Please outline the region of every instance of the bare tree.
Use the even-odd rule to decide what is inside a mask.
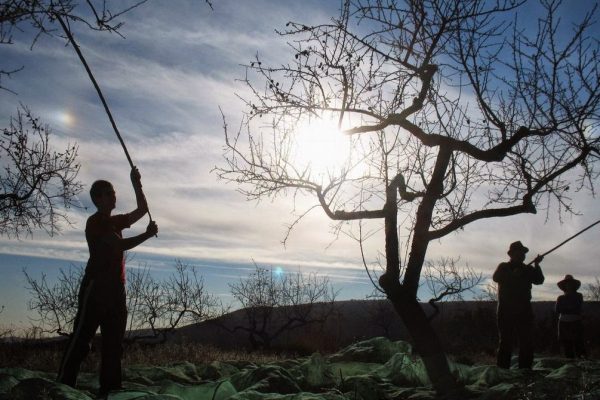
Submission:
[[[120,19],[124,14],[147,2],[149,0],[140,0],[125,2],[117,9],[110,6],[106,0],[86,1],[84,5],[72,0],[10,0],[3,2],[0,6],[0,44],[12,44],[14,32],[21,30],[21,25],[27,25],[33,28],[35,35],[32,43],[32,47],[41,35],[54,35],[62,33],[61,28],[56,25],[56,14],[73,22],[80,23],[92,30],[101,31],[106,31],[118,34],[118,30],[122,27],[123,23]]]
[[[30,234],[36,229],[44,229],[50,236],[59,231],[61,222],[69,222],[65,210],[76,205],[77,195],[83,187],[77,180],[80,165],[76,160],[77,154],[77,145],[69,145],[64,151],[55,151],[50,144],[50,128],[42,124],[25,106],[17,111],[17,116],[11,119],[8,127],[2,129],[2,137],[0,137],[0,157],[3,169],[0,175],[0,235],[19,237],[23,233]]]
[[[488,281],[479,292],[473,297],[479,301],[488,301],[497,302],[498,298],[497,292],[497,283],[492,281]]]
[[[163,280],[156,279],[148,266],[127,269],[128,340],[156,339],[165,342],[169,333],[185,323],[199,322],[222,315],[226,310],[217,297],[207,292],[203,280],[194,267],[177,260],[172,273]],[[84,272],[82,267],[72,264],[67,270],[60,269],[58,278],[52,284],[48,282],[47,276],[43,273],[39,281],[24,271],[30,296],[29,309],[36,312],[37,316],[32,319],[37,330],[44,334],[56,334],[66,336],[70,334],[77,311],[79,286]]]
[[[468,265],[460,269],[457,265],[458,260],[447,258],[440,258],[437,262],[425,261],[423,274],[428,288],[433,297],[428,302],[434,309],[434,313],[429,316],[430,321],[439,313],[439,309],[435,303],[447,300],[462,301],[465,292],[472,292],[478,286],[482,279],[481,273],[478,273],[468,266]]]
[[[406,325],[435,389],[440,393],[452,393],[459,389],[450,371],[443,347],[416,298],[429,243],[483,219],[518,215],[557,208],[559,213],[574,211],[569,192],[592,189],[597,175],[594,169],[599,156],[598,115],[600,96],[599,44],[592,32],[596,7],[592,4],[589,12],[578,23],[565,27],[559,16],[560,1],[543,0],[534,24],[527,18],[519,17],[524,1],[437,0],[413,1],[348,0],[343,3],[339,17],[326,24],[311,26],[291,21],[279,34],[288,40],[291,53],[290,62],[271,67],[258,56],[248,64],[244,81],[251,94],[243,98],[248,108],[241,130],[232,135],[224,121],[226,145],[225,164],[215,169],[222,179],[236,183],[249,200],[292,193],[311,195],[332,221],[380,220],[384,224],[386,269],[378,281]],[[353,141],[353,153],[344,167],[321,174],[297,163],[293,147],[296,126],[320,118],[332,119]],[[398,230],[406,233],[406,263],[401,264]]]
[[[67,22],[69,31],[72,24],[80,24],[93,31],[103,31],[121,35],[120,30],[124,24],[122,16],[145,3],[149,0],[132,0],[117,2],[110,2],[106,0],[88,0],[84,2],[79,2],[72,0],[7,0],[0,3],[0,45],[12,45],[15,32],[33,32],[31,43],[32,48],[43,35],[51,35],[64,37],[65,32],[57,22],[58,16]],[[2,88],[1,81],[2,76],[9,76],[22,68],[21,67],[5,70],[0,69],[0,88]],[[212,3],[208,0],[204,1],[212,10]],[[25,25],[29,29],[22,29]]]
[[[392,339],[392,332],[394,325],[398,325],[398,319],[394,314],[393,306],[381,295],[378,293],[373,296],[370,299],[366,304],[366,309],[368,316],[368,320],[370,325],[380,328],[384,336],[389,339]]]
[[[229,284],[232,296],[241,304],[246,317],[246,324],[232,327],[221,326],[232,332],[240,330],[248,333],[249,342],[253,348],[270,348],[273,341],[285,332],[311,324],[324,323],[333,312],[334,301],[337,294],[329,281],[328,277],[320,277],[314,273],[306,274],[300,272],[275,276],[271,269],[262,268],[256,265],[255,270],[247,279],[241,279],[236,283]]]
[[[63,336],[67,336],[71,333],[78,306],[78,295],[80,282],[83,277],[83,268],[73,264],[66,270],[60,268],[59,275],[53,285],[48,282],[46,274],[42,274],[40,280],[38,280],[28,274],[26,270],[23,271],[27,282],[27,288],[31,296],[28,302],[28,309],[37,312],[37,317],[32,318],[35,327],[41,334],[57,334]]]
[[[597,277],[595,277],[595,281],[593,283],[589,283],[585,285],[584,294],[586,300],[593,301],[600,301],[600,279]]]
[[[168,338],[168,334],[181,325],[200,322],[215,318],[226,313],[227,309],[215,295],[208,293],[204,285],[203,277],[199,275],[195,267],[176,260],[173,273],[164,280],[159,281],[152,277],[148,268],[136,269],[131,270],[128,281],[128,288],[130,321],[129,338],[138,339],[156,338],[163,342]],[[134,332],[134,329],[142,330],[149,329],[150,334],[141,334]]]

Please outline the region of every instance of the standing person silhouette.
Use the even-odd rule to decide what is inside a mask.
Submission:
[[[565,357],[570,358],[580,358],[586,355],[584,344],[582,311],[583,303],[583,298],[582,294],[578,292],[581,282],[570,275],[566,275],[565,278],[558,282],[557,285],[564,293],[557,298],[555,310],[559,317],[558,331],[559,341],[564,350]]]
[[[110,215],[116,204],[116,195],[111,183],[100,179],[92,184],[89,194],[98,211],[88,218],[85,231],[90,255],[79,291],[78,310],[74,323],[73,332],[62,360],[57,380],[71,386],[75,386],[80,366],[89,351],[90,344],[99,326],[102,338],[100,376],[100,396],[107,396],[109,391],[121,389],[121,366],[122,344],[126,327],[127,315],[125,288],[125,273],[124,252],[137,246],[158,233],[158,226],[151,220],[143,234],[123,239],[121,232],[136,222],[149,211],[142,189],[140,172],[133,166],[130,176],[136,198],[137,208],[128,214]]]
[[[511,243],[508,252],[510,260],[499,264],[493,275],[493,280],[498,283],[498,299],[497,318],[499,338],[499,346],[497,356],[497,365],[502,368],[510,368],[513,342],[516,334],[519,344],[519,368],[531,368],[533,363],[533,343],[532,339],[533,313],[531,305],[531,292],[532,284],[541,285],[544,281],[544,276],[539,264],[542,260],[543,256],[538,255],[534,261],[534,266],[524,264],[525,257],[529,249],[519,241]]]

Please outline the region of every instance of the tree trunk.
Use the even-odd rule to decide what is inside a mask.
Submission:
[[[385,291],[395,310],[406,326],[416,351],[421,356],[429,378],[435,391],[439,394],[451,398],[461,398],[459,394],[460,387],[451,372],[445,352],[437,335],[433,329],[415,295],[412,290],[406,290],[396,278],[389,279],[387,273],[380,277],[380,284]],[[395,251],[399,251],[397,236],[392,235],[392,240],[396,239]],[[393,245],[389,242],[386,248],[393,250]]]
[[[409,294],[405,295],[401,289],[398,294],[390,298],[394,308],[401,318],[406,326],[411,338],[416,351],[422,359],[428,375],[434,389],[438,394],[452,397],[453,394],[458,394],[460,387],[451,372],[445,352],[437,335],[426,316],[423,309],[416,299]]]
[[[440,148],[433,174],[425,195],[418,209],[413,234],[411,252],[404,275],[403,284],[399,280],[400,263],[399,254],[399,242],[397,232],[397,183],[400,179],[394,179],[387,188],[385,209],[386,273],[381,276],[380,283],[394,307],[406,326],[417,353],[421,356],[429,378],[435,391],[446,398],[460,398],[460,386],[451,372],[445,352],[437,335],[431,325],[417,299],[417,292],[421,272],[429,242],[428,233],[431,224],[433,210],[438,197],[443,192],[443,181],[446,169],[450,160],[451,152],[446,149]]]

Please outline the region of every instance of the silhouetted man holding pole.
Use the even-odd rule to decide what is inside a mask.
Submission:
[[[99,325],[101,330],[102,340],[100,378],[100,396],[107,395],[109,391],[121,389],[121,366],[122,344],[126,327],[127,315],[125,291],[125,275],[124,252],[137,246],[157,234],[158,229],[155,221],[151,221],[143,234],[123,239],[121,232],[136,222],[149,211],[142,189],[140,173],[134,166],[130,175],[137,202],[137,208],[128,214],[110,215],[116,204],[116,195],[111,183],[103,180],[95,181],[90,190],[91,198],[98,211],[87,219],[85,232],[90,254],[83,279],[80,286],[78,310],[74,323],[72,336],[62,360],[57,381],[74,387],[81,363],[89,351],[89,346]]]
[[[497,356],[497,365],[502,368],[510,368],[513,341],[514,343],[515,333],[519,343],[519,368],[531,368],[533,361],[533,346],[532,337],[533,315],[531,304],[531,292],[532,284],[541,285],[544,281],[544,276],[539,264],[542,260],[543,256],[538,255],[534,261],[534,266],[523,264],[528,250],[521,242],[517,241],[511,244],[508,253],[510,260],[499,264],[493,276],[493,280],[498,283],[498,303],[497,316],[499,339],[499,346]]]

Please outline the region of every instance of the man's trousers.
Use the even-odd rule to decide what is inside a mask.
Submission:
[[[498,320],[499,346],[497,356],[497,365],[502,368],[510,368],[513,345],[516,339],[518,340],[519,352],[519,368],[531,368],[533,363],[533,342],[532,338],[533,318],[533,314],[529,306],[527,309],[514,312],[503,312],[501,310],[498,314]]]
[[[75,387],[78,373],[82,362],[90,350],[90,345],[99,326],[101,330],[101,339],[100,393],[121,388],[121,365],[122,347],[127,319],[127,311],[124,285],[119,284],[107,289],[97,284],[92,280],[84,276],[79,293],[79,307],[74,323],[73,332],[62,360],[57,380],[60,382]]]

